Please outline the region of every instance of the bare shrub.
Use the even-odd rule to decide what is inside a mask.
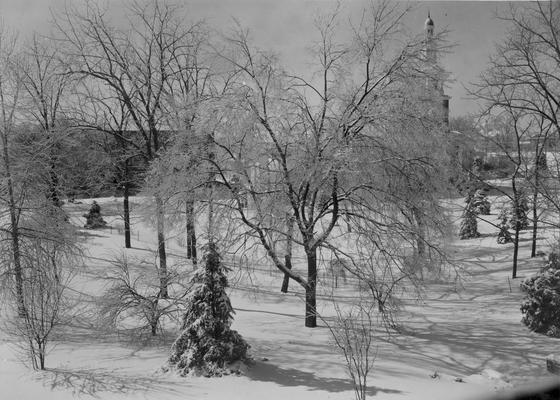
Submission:
[[[15,288],[11,290],[11,295],[5,309],[7,316],[4,328],[11,336],[24,340],[18,344],[25,359],[29,361],[34,369],[44,370],[46,366],[46,359],[52,335],[56,328],[65,321],[65,312],[70,308],[66,294],[69,283],[77,270],[79,259],[66,245],[55,241],[33,238],[22,243],[22,256],[24,276],[23,283],[24,313],[20,313],[17,306]]]
[[[179,285],[183,280],[180,275],[171,270],[168,271],[168,284],[171,288],[167,298],[163,299],[159,278],[157,262],[144,259],[136,259],[130,260],[124,253],[112,259],[111,265],[107,273],[103,278],[109,282],[109,287],[101,300],[101,315],[105,323],[116,328],[125,320],[132,321],[133,324],[141,324],[136,327],[142,330],[148,329],[152,336],[156,336],[159,329],[162,317],[167,316],[174,317],[177,312],[184,308],[184,298],[189,288]]]
[[[375,336],[376,304],[369,301],[360,301],[360,303],[351,305],[349,309],[342,309],[339,305],[335,304],[336,316],[334,324],[328,325],[337,348],[345,359],[347,372],[352,380],[355,394],[357,400],[365,400],[367,396],[368,381],[368,377],[373,368],[374,363],[377,355],[377,347],[375,344]]]

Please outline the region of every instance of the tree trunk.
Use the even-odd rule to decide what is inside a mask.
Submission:
[[[214,190],[213,176],[211,176],[210,183],[208,190],[208,217],[207,224],[208,240],[208,244],[212,244],[215,243],[215,238],[214,215],[214,204],[213,200]]]
[[[187,200],[186,205],[186,222],[187,258],[191,260],[194,268],[196,268],[197,264],[196,234],[195,228],[194,207],[194,201],[190,200]]]
[[[16,213],[15,205],[10,204],[11,232],[10,231],[11,237],[12,253],[14,265],[14,271],[18,315],[23,318],[26,314],[26,310],[24,301],[23,284],[23,272],[21,264],[20,239],[19,230]],[[13,190],[9,184],[10,197],[13,197]]]
[[[59,184],[59,180],[58,176],[55,171],[54,163],[51,163],[49,170],[49,192],[48,197],[54,206],[59,208],[62,204],[60,197],[58,188]]]
[[[157,334],[158,321],[156,320],[155,322],[153,321],[150,322],[151,334],[152,336],[156,336]]]
[[[538,230],[538,212],[537,207],[538,193],[536,188],[535,187],[535,191],[533,194],[533,204],[532,206],[533,220],[532,239],[531,258],[534,258],[536,255],[537,234]]]
[[[160,197],[156,195],[156,204],[157,226],[158,253],[160,264],[159,272],[160,282],[160,298],[168,298],[168,283],[167,262],[165,245],[164,222],[164,208],[163,203]]]
[[[48,198],[52,203],[55,207],[59,208],[63,205],[60,199],[59,186],[59,178],[56,172],[56,164],[57,158],[54,152],[57,147],[56,143],[51,142],[54,131],[52,131],[52,125],[49,129],[48,124],[48,118],[43,122],[46,122],[47,129],[46,130],[46,137],[47,141],[56,146],[49,151],[48,181]]]
[[[281,292],[283,293],[287,293],[288,291],[289,285],[289,281],[290,279],[288,274],[284,274],[284,276],[281,288]],[[287,254],[285,256],[285,264],[286,268],[291,270],[292,268],[291,260],[291,256]]]
[[[416,222],[417,233],[417,237],[416,241],[417,245],[417,255],[420,257],[424,257],[426,252],[425,247],[425,224],[424,219],[421,213],[417,207],[413,207],[412,210],[413,215]]]
[[[305,326],[311,328],[315,328],[317,325],[316,293],[317,279],[317,253],[315,248],[306,250],[308,269],[308,280],[306,288],[306,297],[305,320]]]
[[[39,360],[39,364],[40,370],[45,370],[45,357],[46,347],[46,343],[39,343],[38,346]]]
[[[129,174],[128,161],[126,159],[124,169],[124,189],[123,208],[125,244],[125,248],[131,248],[131,241],[130,218],[130,212],[129,203],[130,189]]]
[[[293,219],[288,215],[286,216],[287,228],[286,249],[285,260],[285,264],[287,269],[292,269],[292,248],[293,226]],[[284,276],[281,288],[281,293],[287,293],[289,285],[289,281],[290,279],[288,274],[284,274]]]
[[[535,172],[535,176],[533,192],[532,212],[533,216],[532,242],[531,254],[531,258],[535,258],[536,254],[537,231],[538,229],[538,213],[537,206],[539,186],[539,167],[540,169],[539,160],[540,157],[537,151],[537,155],[534,168]]]
[[[520,225],[519,200],[519,195],[517,191],[515,180],[515,176],[517,173],[517,169],[512,178],[513,205],[514,209],[515,221],[515,226],[514,247],[512,269],[512,278],[516,279],[517,275],[517,264],[518,260],[519,240]]]
[[[23,289],[23,272],[21,264],[20,239],[18,220],[19,218],[17,205],[15,199],[9,154],[8,151],[8,143],[7,134],[5,131],[2,136],[3,148],[3,153],[5,172],[8,190],[8,194],[10,221],[10,228],[9,232],[11,237],[12,256],[15,281],[15,286],[18,314],[21,318],[26,316],[26,312]]]
[[[514,245],[513,262],[512,273],[512,277],[514,280],[517,276],[518,257],[519,243],[519,239],[520,225],[519,221],[517,221],[515,230]]]

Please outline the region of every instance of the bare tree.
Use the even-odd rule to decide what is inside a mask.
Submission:
[[[349,45],[336,42],[337,13],[317,20],[318,40],[312,52],[318,70],[310,77],[291,74],[282,69],[274,55],[251,47],[248,33],[239,26],[226,40],[220,55],[233,72],[232,80],[220,98],[205,102],[194,125],[198,136],[212,138],[213,157],[205,157],[202,150],[197,153],[196,172],[205,166],[214,172],[215,180],[232,200],[215,203],[231,212],[246,228],[245,237],[253,237],[260,243],[276,268],[303,287],[306,294],[305,326],[315,328],[317,321],[316,299],[318,273],[321,263],[319,248],[332,249],[329,238],[341,234],[339,222],[343,219],[363,233],[381,239],[378,249],[383,252],[383,238],[404,240],[403,252],[414,249],[425,258],[436,248],[429,242],[437,232],[437,195],[444,185],[434,181],[435,172],[446,160],[445,154],[434,154],[433,141],[445,128],[439,108],[429,101],[420,101],[427,88],[426,79],[442,73],[438,68],[426,68],[425,38],[415,38],[393,52],[396,38],[403,38],[398,26],[406,11],[393,3],[382,2],[365,11],[363,18],[354,29],[354,41]],[[289,266],[288,258],[282,257],[276,244],[282,241],[291,243],[303,252],[306,263],[305,274]],[[411,84],[418,89],[414,96],[410,93]],[[286,219],[293,221],[293,234]]]
[[[166,143],[165,131],[169,129],[170,108],[168,100],[180,86],[188,92],[189,86],[181,86],[183,72],[189,70],[190,40],[198,34],[198,24],[185,25],[180,8],[157,2],[144,5],[133,3],[130,7],[130,25],[128,30],[114,28],[106,12],[87,2],[85,10],[67,9],[55,19],[65,52],[74,61],[69,72],[97,81],[109,93],[124,105],[134,128],[139,132],[143,141],[142,156],[148,163],[156,159]],[[161,297],[167,297],[167,257],[165,247],[165,203],[158,193],[154,194],[158,244]]]
[[[522,206],[527,188],[526,173],[531,164],[528,158],[529,153],[524,150],[524,145],[540,126],[535,116],[514,108],[493,107],[485,117],[484,130],[492,132],[488,136],[489,140],[494,143],[500,154],[506,158],[508,162],[513,168],[510,179],[512,189],[511,194],[501,189],[502,194],[509,198],[511,205],[509,220],[511,227],[514,231],[513,245],[512,274],[513,279],[517,277],[517,273],[520,231],[525,228],[522,225]]]
[[[527,137],[526,130],[530,124],[533,130],[531,136],[539,138],[549,136],[549,132],[559,132],[559,123],[558,118],[560,107],[560,77],[560,32],[558,28],[560,21],[560,4],[556,1],[549,2],[536,2],[530,5],[512,6],[507,14],[499,17],[511,23],[511,27],[504,41],[497,46],[495,53],[490,59],[488,68],[482,75],[472,91],[476,97],[486,102],[485,113],[497,115],[505,112],[510,118],[516,134],[512,136],[521,139],[520,134]],[[517,142],[517,154],[514,164],[519,165],[521,161],[522,143]],[[536,212],[535,208],[533,212],[534,226],[533,236],[536,236]],[[537,143],[536,153],[537,161],[542,153]],[[536,201],[535,194],[539,185],[535,179],[533,197]],[[516,276],[516,258],[514,254],[513,275]],[[512,185],[515,185],[516,178],[512,177]],[[517,197],[514,190],[514,202]]]
[[[543,205],[539,200],[539,194],[544,193],[544,198],[547,198],[550,191],[546,179],[549,175],[547,164],[546,150],[550,139],[552,125],[547,123],[546,119],[539,115],[537,122],[539,126],[535,129],[536,133],[531,138],[533,145],[533,162],[528,172],[527,180],[532,190],[532,203],[531,201],[533,226],[532,229],[532,236],[531,257],[536,257],[537,249],[537,238],[541,212],[538,207]]]
[[[22,257],[25,276],[23,287],[25,310],[25,316],[12,316],[8,318],[5,328],[17,337],[24,340],[23,349],[34,369],[45,369],[49,343],[56,328],[68,320],[71,306],[66,290],[71,280],[81,266],[80,253],[68,236],[63,241],[59,231],[56,237],[32,237],[22,240]]]
[[[21,236],[19,223],[21,212],[19,185],[16,168],[14,168],[16,160],[13,151],[13,142],[16,131],[16,119],[21,100],[22,85],[16,74],[17,57],[16,36],[4,28],[6,27],[0,26],[0,62],[3,73],[0,77],[0,134],[2,142],[2,172],[3,176],[1,200],[9,215],[9,224],[2,230],[8,236],[11,246],[9,267],[15,279],[15,293],[17,301],[19,315],[24,316],[26,312],[24,300],[22,263],[21,258]]]
[[[377,348],[375,342],[375,336],[376,308],[374,302],[368,302],[363,299],[356,305],[350,306],[350,309],[342,309],[339,305],[335,304],[336,315],[334,323],[328,325],[330,330],[336,347],[342,354],[345,360],[347,372],[352,380],[356,399],[363,400],[367,399],[368,383],[368,377],[372,370],[377,354]]]
[[[42,134],[42,140],[52,142],[51,146],[45,146],[49,160],[45,179],[48,183],[49,190],[47,195],[56,207],[60,207],[61,203],[60,194],[59,162],[58,157],[60,153],[61,145],[68,133],[68,129],[63,108],[64,102],[70,95],[71,76],[67,72],[67,63],[62,60],[62,56],[53,43],[46,39],[34,34],[18,66],[17,72],[23,88],[22,105],[21,110],[27,119],[38,124]]]
[[[48,125],[42,126],[38,137],[36,127],[27,123],[29,113],[40,115],[47,114],[45,123],[52,125],[57,118],[51,114],[57,108],[51,104],[60,100],[51,98],[52,88],[56,96],[61,94],[52,87],[59,87],[45,77],[49,74],[54,80],[57,75],[46,67],[42,69],[44,59],[39,55],[32,59],[36,61],[36,71],[42,78],[36,81],[32,79],[31,68],[26,71],[26,56],[19,53],[16,41],[5,29],[0,32],[0,61],[3,73],[0,79],[0,122],[2,187],[0,197],[4,216],[2,229],[3,239],[10,243],[9,257],[4,260],[15,280],[14,290],[19,316],[23,318],[32,318],[25,302],[32,293],[26,293],[26,285],[38,258],[48,256],[39,252],[48,242],[59,247],[47,253],[54,257],[53,252],[58,252],[62,246],[73,242],[72,235],[66,235],[69,227],[58,200],[58,186],[53,180],[53,148],[58,141],[49,134],[45,134]],[[31,285],[51,284],[42,279],[46,277],[38,271],[34,276],[41,282],[30,282]],[[45,91],[34,97],[30,94],[34,83]],[[33,243],[31,250],[27,250],[29,240]]]
[[[125,248],[131,248],[130,194],[134,183],[135,175],[134,163],[143,155],[142,139],[138,132],[130,129],[131,122],[129,113],[125,104],[104,91],[89,79],[83,79],[81,85],[77,88],[76,97],[78,101],[72,111],[73,125],[80,129],[84,129],[98,135],[96,143],[100,149],[106,153],[113,162],[112,168],[114,172],[114,176],[118,186],[123,192],[123,215]]]
[[[476,95],[494,105],[512,108],[542,116],[559,131],[558,111],[560,106],[560,97],[558,89],[560,85],[560,33],[558,29],[560,18],[560,5],[557,1],[545,2],[540,1],[529,5],[517,6],[512,5],[509,13],[499,18],[511,22],[511,28],[506,38],[497,48],[494,55],[490,59],[489,68],[481,77],[481,83]],[[499,96],[502,90],[504,95]]]
[[[100,277],[109,283],[109,288],[101,299],[101,314],[103,318],[103,323],[107,323],[114,327],[118,327],[121,319],[132,318],[139,324],[141,329],[147,327],[153,337],[161,327],[161,321],[164,316],[178,317],[184,308],[184,298],[190,288],[182,287],[178,291],[178,295],[164,301],[159,295],[159,288],[153,284],[154,280],[152,275],[157,275],[157,264],[150,260],[140,259],[131,259],[124,254],[114,258],[109,269]],[[185,276],[177,272],[171,272],[168,283],[180,286]]]

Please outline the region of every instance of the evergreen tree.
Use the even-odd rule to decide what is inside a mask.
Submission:
[[[527,294],[521,306],[521,311],[523,315],[522,322],[532,331],[553,337],[560,337],[560,265],[558,253],[551,253],[545,267],[536,275],[527,279],[521,283],[521,289]]]
[[[102,228],[106,226],[106,223],[101,216],[101,208],[97,202],[94,200],[88,213],[83,215],[86,219],[86,225],[83,227],[90,229]]]
[[[467,239],[479,237],[480,235],[477,229],[476,210],[474,206],[474,198],[470,193],[466,199],[467,204],[464,211],[462,216],[462,220],[459,233],[460,239]]]
[[[227,269],[222,263],[216,245],[211,241],[204,250],[204,255],[201,262],[203,267],[198,269],[192,279],[193,289],[189,299],[189,306],[183,318],[182,331],[172,346],[169,364],[179,370],[183,374],[194,373],[206,376],[219,376],[233,372],[229,364],[247,359],[248,345],[238,332],[230,329],[233,319],[234,311],[226,291],[228,284],[226,275]]]
[[[472,164],[471,169],[471,177],[476,184],[480,178],[482,170],[483,163],[481,158],[479,157],[475,157]]]
[[[477,214],[482,215],[489,215],[491,207],[490,203],[487,198],[486,192],[482,189],[478,189],[474,194],[472,200],[474,209]]]
[[[511,235],[509,231],[509,225],[510,215],[508,209],[502,209],[499,216],[500,221],[499,226],[500,230],[498,234],[497,243],[502,244],[511,243],[513,240]]]
[[[515,229],[516,225],[517,218],[519,218],[519,224],[520,230],[527,229],[529,224],[528,219],[527,213],[529,210],[528,201],[526,196],[524,192],[519,192],[518,196],[517,209],[516,213],[515,201],[512,201],[511,206],[510,219],[509,224],[511,229]]]
[[[547,171],[548,173],[548,165],[546,156],[546,152],[541,152],[537,157],[536,166],[540,174],[546,174]]]

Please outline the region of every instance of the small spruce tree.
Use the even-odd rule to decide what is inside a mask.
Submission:
[[[172,346],[169,364],[178,370],[184,375],[191,373],[200,374],[206,376],[219,376],[236,371],[230,367],[233,362],[246,360],[247,356],[248,345],[238,332],[230,329],[233,319],[234,311],[226,291],[228,284],[226,275],[227,269],[222,263],[216,245],[211,241],[204,250],[204,255],[201,261],[203,267],[198,269],[192,279],[193,289],[188,302],[189,305],[183,318],[182,331]]]
[[[515,208],[515,204],[512,200],[511,205],[511,209],[510,216],[511,216],[509,224],[511,229],[515,229],[517,219],[517,215],[519,215],[519,224],[521,230],[526,229],[529,227],[527,212],[529,211],[528,201],[526,196],[524,192],[519,192],[518,197],[518,201],[517,214]]]
[[[473,201],[474,197],[470,193],[465,200],[467,204],[464,211],[462,216],[462,220],[459,233],[460,239],[467,239],[479,237],[480,235],[477,229],[477,221],[476,212]]]
[[[482,159],[479,157],[475,157],[472,164],[471,169],[471,176],[473,181],[478,182],[479,179],[480,181],[482,169],[483,163]]]
[[[546,154],[547,153],[543,152],[538,155],[538,156],[536,164],[537,168],[541,174],[544,174],[549,171],[548,170],[547,159]]]
[[[509,231],[509,226],[510,214],[508,209],[502,209],[499,215],[499,219],[500,221],[498,226],[500,230],[498,234],[497,243],[502,244],[511,243],[513,240],[511,235]]]
[[[90,229],[102,228],[106,226],[106,223],[101,216],[101,208],[97,202],[94,200],[88,213],[83,215],[86,219],[86,225],[83,227]]]
[[[491,207],[490,203],[487,198],[486,192],[481,189],[477,189],[472,198],[473,206],[476,213],[480,215],[489,215],[490,213]]]

